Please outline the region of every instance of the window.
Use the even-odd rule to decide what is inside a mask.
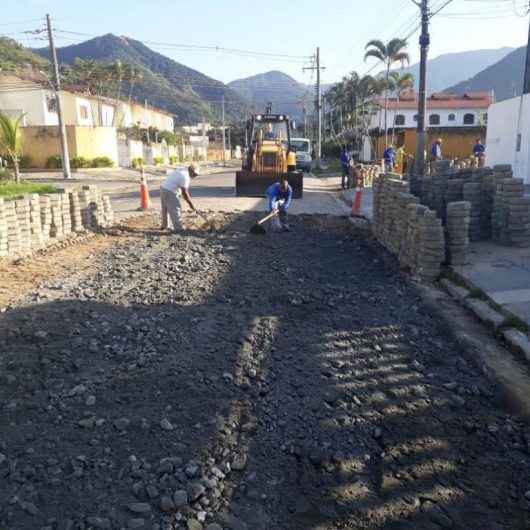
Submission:
[[[413,119],[416,123],[418,120],[418,116],[416,113],[413,117]]]
[[[79,108],[80,115],[81,119],[86,120],[88,120],[88,107],[84,105],[81,105]]]
[[[440,115],[436,114],[431,114],[429,117],[429,124],[432,125],[440,125]]]
[[[405,116],[401,114],[397,114],[395,118],[395,125],[397,126],[401,126],[405,125]]]
[[[516,143],[516,152],[521,152],[522,140],[522,134],[520,133],[517,134]]]
[[[48,112],[53,113],[57,113],[57,101],[56,97],[54,97],[48,96],[46,102],[47,100],[47,108]]]
[[[473,125],[475,122],[475,115],[470,113],[464,115],[463,123],[466,125]]]
[[[456,121],[456,117],[455,114],[452,113],[448,115],[448,121],[452,122]]]
[[[483,116],[483,120],[484,124],[486,124],[487,126],[488,120],[488,113],[484,113]]]

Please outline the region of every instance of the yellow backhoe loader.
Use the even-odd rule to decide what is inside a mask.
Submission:
[[[281,176],[286,176],[293,189],[293,198],[301,198],[303,194],[303,172],[296,171],[296,152],[291,149],[290,136],[290,121],[288,116],[279,114],[271,114],[269,106],[267,113],[253,115],[247,123],[246,132],[246,145],[243,161],[242,170],[236,173],[236,196],[261,197],[265,195],[266,188],[279,180]]]

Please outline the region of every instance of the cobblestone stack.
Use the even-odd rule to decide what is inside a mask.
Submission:
[[[20,250],[24,252],[30,250],[32,246],[31,227],[30,208],[29,201],[23,199],[19,199],[14,201],[19,230],[19,234]]]
[[[40,208],[41,226],[41,231],[42,235],[43,243],[46,243],[51,236],[50,236],[52,220],[51,215],[51,201],[49,196],[43,195],[39,197]]]
[[[6,257],[8,254],[8,227],[5,215],[5,202],[3,198],[0,198],[0,257]]]
[[[77,233],[81,233],[85,231],[85,227],[83,225],[83,221],[81,208],[81,204],[79,196],[79,192],[74,190],[74,191],[69,192],[69,199],[70,211],[71,225],[72,231]]]
[[[473,182],[466,182],[463,186],[463,200],[471,204],[469,227],[469,239],[472,241],[479,241],[481,238],[481,223],[482,201],[482,187],[481,183]]]
[[[497,185],[494,204],[494,211],[492,225],[493,236],[495,240],[502,244],[524,247],[530,245],[530,200],[524,197],[524,184],[522,179],[506,178],[500,178],[505,172],[496,173]]]
[[[374,233],[383,246],[398,257],[400,265],[410,269],[412,273],[424,280],[432,280],[439,276],[441,264],[445,256],[445,239],[442,224],[435,212],[424,206],[418,204],[419,199],[408,192],[408,183],[391,178],[386,174],[378,177],[374,183]]]
[[[87,193],[88,205],[94,204],[96,215],[92,215],[87,207],[87,215],[83,217],[80,197],[83,192],[72,191],[39,196],[35,194],[13,200],[0,199],[0,257],[8,257],[43,247],[48,242],[52,243],[56,240],[69,236],[72,230],[79,231],[89,228],[111,225],[114,221],[114,214],[109,197],[101,197],[98,191],[92,187]],[[100,222],[96,226],[93,222]]]
[[[28,197],[30,212],[31,241],[31,248],[39,248],[43,246],[44,240],[41,219],[41,209],[39,195],[37,194],[33,194]]]
[[[472,207],[471,203],[464,201],[452,202],[447,205],[446,239],[447,243],[447,262],[451,265],[460,266],[466,263],[469,246],[469,229]]]

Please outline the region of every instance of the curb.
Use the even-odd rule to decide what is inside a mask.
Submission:
[[[494,336],[498,339],[502,339],[512,352],[516,354],[521,355],[530,363],[530,339],[526,334],[515,328],[511,327],[507,327],[513,315],[506,311],[500,311],[493,307],[494,303],[491,299],[483,300],[473,297],[470,289],[457,284],[449,279],[445,278],[439,282],[451,296],[454,299],[470,311],[483,323],[492,331]]]

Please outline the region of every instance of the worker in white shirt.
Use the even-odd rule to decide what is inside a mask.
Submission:
[[[164,230],[168,228],[168,214],[171,219],[175,233],[183,229],[181,214],[181,197],[185,200],[192,210],[196,212],[189,190],[191,179],[195,178],[198,174],[193,164],[186,169],[179,168],[169,173],[166,178],[161,184],[160,192],[161,202],[161,211],[162,223],[161,228]]]

